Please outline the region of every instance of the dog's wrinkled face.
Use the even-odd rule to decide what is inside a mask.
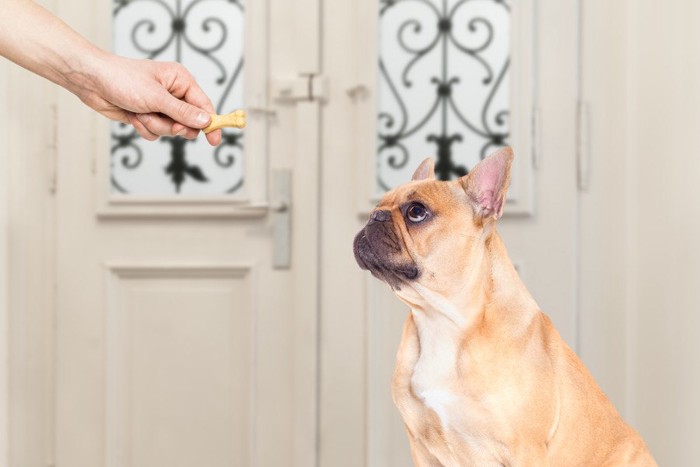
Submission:
[[[457,231],[468,231],[471,217],[466,201],[466,193],[455,183],[424,180],[409,183],[387,193],[371,214],[367,224],[355,238],[354,247],[356,259],[359,265],[390,285],[393,289],[400,290],[402,285],[408,282],[424,280],[426,275],[431,276],[435,274],[426,264],[430,258],[436,256],[440,247],[439,238],[444,242],[450,242],[450,237]]]
[[[435,180],[432,160],[427,160],[417,169],[412,181],[387,193],[371,214],[366,226],[355,236],[354,247],[355,258],[361,268],[368,270],[376,277],[386,282],[396,291],[415,283],[420,283],[434,290],[442,289],[446,283],[453,284],[456,277],[468,270],[469,255],[454,253],[458,251],[466,251],[489,230],[494,221],[502,214],[512,153],[508,147],[490,156],[475,167],[469,175],[455,181],[445,182]]]

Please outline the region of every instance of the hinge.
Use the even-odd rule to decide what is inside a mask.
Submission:
[[[532,109],[531,124],[531,141],[532,167],[535,169],[539,169],[541,165],[542,149],[542,134],[541,111],[539,107],[533,105]]]
[[[274,100],[286,102],[323,101],[327,98],[327,78],[321,75],[309,74],[304,74],[297,77],[277,79],[273,80],[271,84],[271,95]]]
[[[577,140],[576,151],[577,173],[577,182],[579,191],[585,191],[589,188],[590,180],[590,149],[589,145],[590,123],[590,115],[588,102],[579,100],[577,104]]]

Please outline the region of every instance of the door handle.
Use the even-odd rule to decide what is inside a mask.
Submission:
[[[275,201],[274,201],[270,204],[270,208],[273,212],[278,213],[283,213],[289,210],[289,206],[288,202],[284,200],[279,199]]]
[[[291,202],[292,196],[292,175],[291,170],[274,170],[272,173],[274,194],[270,207],[273,219],[273,267],[276,269],[289,269],[291,266],[291,248],[292,206]]]

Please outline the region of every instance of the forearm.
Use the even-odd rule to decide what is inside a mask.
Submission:
[[[0,54],[19,65],[77,94],[82,88],[89,87],[99,63],[108,54],[86,40],[62,21],[39,5],[29,0],[3,0],[0,9]]]
[[[180,64],[131,59],[117,56],[102,50],[85,39],[54,15],[30,0],[0,0],[0,55],[37,74],[50,80],[74,93],[88,106],[112,120],[132,125],[142,137],[152,140],[160,136],[182,136],[192,139],[211,122],[210,114],[215,113],[212,103],[189,72]],[[206,136],[211,144],[218,145],[221,138],[221,131],[215,131]]]

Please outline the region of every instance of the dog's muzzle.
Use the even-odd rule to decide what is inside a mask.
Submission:
[[[416,280],[420,274],[419,269],[412,261],[408,262],[401,258],[402,245],[393,229],[390,212],[379,210],[373,212],[366,226],[356,236],[354,240],[354,252],[356,261],[361,268],[369,271],[376,277],[388,283],[392,288],[399,289],[400,284],[410,280]]]

